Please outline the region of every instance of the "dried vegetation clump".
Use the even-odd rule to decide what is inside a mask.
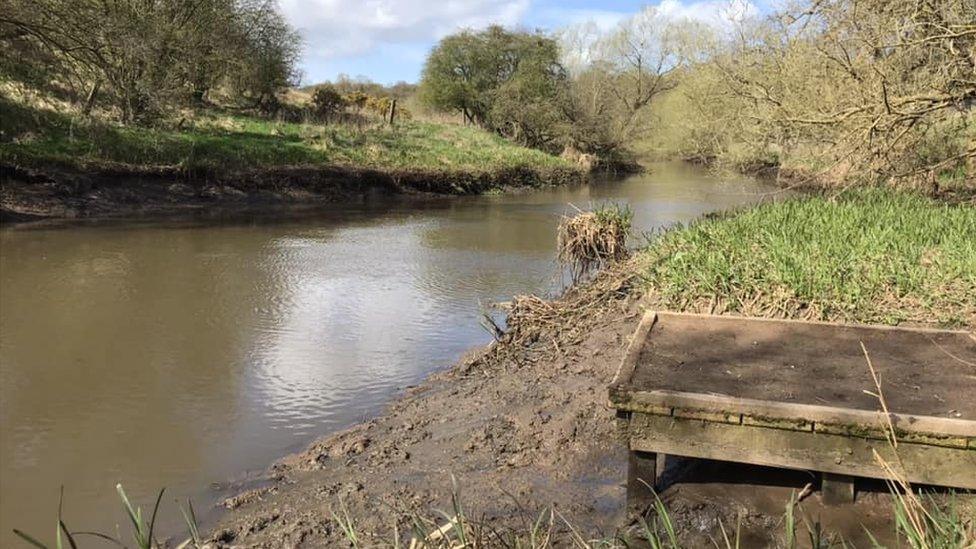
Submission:
[[[505,306],[507,310],[506,329],[492,346],[477,360],[483,365],[509,365],[563,357],[565,348],[581,342],[592,329],[611,318],[616,319],[639,314],[633,307],[644,293],[640,278],[641,266],[645,261],[644,256],[634,256],[627,260],[618,262],[600,271],[586,283],[571,287],[557,298],[549,300],[533,295],[517,295]]]
[[[560,265],[569,269],[574,283],[581,281],[585,276],[610,264],[628,257],[629,252],[626,246],[626,241],[631,229],[632,213],[629,209],[615,205],[610,205],[588,212],[581,211],[573,216],[565,216],[561,219],[557,232],[557,258]]]

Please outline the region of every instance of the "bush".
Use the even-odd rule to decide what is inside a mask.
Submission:
[[[370,96],[361,91],[354,91],[341,96],[346,104],[359,110],[361,110],[365,107]]]
[[[379,116],[383,117],[387,116],[390,107],[392,103],[392,98],[385,96],[369,96],[365,103],[365,108],[369,111]]]
[[[312,97],[312,107],[314,116],[319,119],[324,121],[328,121],[332,120],[341,113],[347,104],[346,99],[336,91],[334,87],[330,85],[318,87]]]

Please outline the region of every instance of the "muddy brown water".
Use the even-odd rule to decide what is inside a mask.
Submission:
[[[377,414],[400,390],[451,364],[467,350],[491,339],[478,323],[482,305],[521,293],[554,291],[562,283],[553,260],[558,215],[609,200],[631,205],[637,229],[651,230],[756,201],[772,187],[745,177],[711,177],[697,167],[662,163],[644,174],[620,180],[514,195],[425,200],[390,200],[292,215],[277,214],[216,220],[118,221],[49,227],[13,226],[0,229],[0,546],[15,545],[14,527],[52,541],[60,484],[65,486],[65,519],[70,529],[129,533],[113,486],[122,482],[131,498],[147,508],[159,487],[167,487],[160,520],[164,534],[179,533],[181,521],[174,500],[190,497],[200,511],[256,477],[279,456],[301,449],[313,439]]]

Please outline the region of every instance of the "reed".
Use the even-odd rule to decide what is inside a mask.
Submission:
[[[632,213],[628,207],[611,203],[590,211],[577,210],[575,215],[562,217],[557,230],[557,259],[562,266],[569,269],[574,283],[582,280],[587,275],[606,266],[610,263],[627,258],[629,254],[626,244],[632,225]]]

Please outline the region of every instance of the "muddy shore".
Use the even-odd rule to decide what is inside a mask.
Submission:
[[[0,222],[126,216],[161,215],[218,209],[226,211],[247,210],[294,205],[304,206],[362,200],[372,197],[402,194],[425,195],[462,195],[583,183],[587,181],[587,173],[573,168],[510,168],[480,173],[457,171],[389,171],[343,167],[280,167],[244,172],[187,172],[178,168],[160,168],[144,169],[130,167],[84,171],[53,168],[38,170],[0,164]]]
[[[552,302],[517,297],[507,333],[500,342],[473,352],[453,367],[410,389],[379,417],[311,444],[305,451],[285,458],[268,468],[268,485],[230,498],[209,539],[217,546],[254,547],[335,547],[349,544],[333,513],[347,513],[363,546],[392,545],[395,525],[406,547],[414,516],[445,520],[436,510],[451,514],[453,483],[470,519],[501,533],[527,530],[545,509],[553,509],[568,521],[556,520],[556,530],[568,533],[567,521],[586,539],[604,539],[633,534],[624,514],[626,455],[612,411],[607,405],[607,389],[642,310],[655,305],[639,288],[635,266],[626,264],[600,275],[595,281]],[[807,473],[672,458],[668,461],[662,495],[683,542],[689,547],[710,546],[726,531],[740,530],[743,547],[777,546],[784,539],[783,513],[790,496],[817,480]],[[816,491],[799,504],[799,515],[857,546],[868,545],[867,529],[883,544],[892,540],[891,504],[884,485],[866,485],[853,506],[824,507]]]

